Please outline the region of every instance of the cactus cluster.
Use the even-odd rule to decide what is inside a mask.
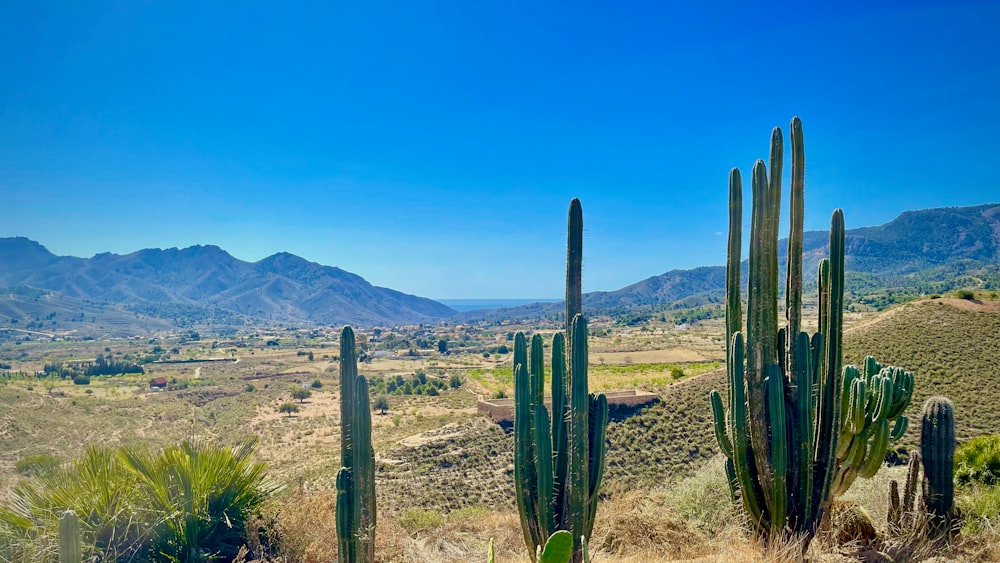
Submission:
[[[374,451],[371,444],[371,416],[367,378],[358,375],[354,331],[348,326],[343,329],[340,340],[341,426],[341,468],[337,474],[336,530],[338,538],[338,559],[340,563],[374,562],[374,545],[376,520]]]
[[[871,355],[864,359],[860,369],[854,366],[846,366],[843,371],[841,403],[841,433],[838,441],[837,460],[838,472],[834,482],[833,495],[839,496],[847,492],[856,477],[871,478],[882,465],[889,443],[899,440],[908,429],[908,418],[902,414],[911,401],[913,388],[913,373],[895,366],[882,367]]]
[[[607,401],[603,394],[589,394],[587,377],[587,324],[579,309],[581,301],[582,210],[578,199],[570,204],[567,273],[567,332],[570,336],[570,354],[567,362],[565,336],[556,333],[552,343],[551,372],[552,413],[544,404],[544,349],[541,335],[532,336],[530,356],[525,336],[521,332],[515,336],[514,355],[515,392],[515,458],[514,469],[518,508],[525,541],[533,558],[551,535],[562,529],[573,535],[573,562],[583,561],[586,540],[592,532],[605,464],[605,436],[608,413]],[[567,394],[567,363],[569,382]]]
[[[770,179],[763,160],[754,164],[746,338],[741,331],[743,325],[739,284],[742,222],[742,183],[738,169],[730,174],[730,228],[727,267],[727,296],[726,327],[729,383],[728,408],[724,408],[721,395],[713,390],[711,397],[717,439],[727,459],[726,467],[732,493],[757,528],[767,536],[795,533],[811,538],[828,506],[836,472],[836,454],[840,430],[843,290],[844,284],[844,226],[842,210],[833,212],[830,235],[830,258],[822,260],[819,269],[819,332],[811,335],[801,331],[804,156],[801,123],[797,117],[792,122],[792,172],[786,289],[786,328],[778,329],[778,240],[783,144],[781,129],[775,128],[771,138]]]
[[[712,391],[711,400],[717,441],[728,459],[726,467],[732,494],[757,528],[767,536],[801,535],[808,545],[834,496],[846,490],[857,476],[870,477],[881,465],[889,439],[905,432],[907,421],[901,414],[912,394],[913,374],[897,368],[883,368],[872,358],[866,359],[863,369],[842,365],[842,343],[845,241],[843,212],[838,209],[832,215],[829,243],[830,257],[820,261],[818,275],[819,331],[811,335],[802,331],[802,287],[805,158],[801,122],[795,117],[791,125],[792,168],[785,304],[786,327],[778,327],[778,233],[784,141],[779,127],[773,130],[770,151],[770,175],[762,159],[753,166],[751,232],[745,337],[740,286],[742,216],[742,181],[738,168],[731,171],[726,310],[727,363],[729,388],[726,406],[720,393]]]

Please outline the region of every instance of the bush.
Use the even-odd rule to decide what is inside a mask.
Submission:
[[[311,384],[312,389],[317,389],[322,388],[323,384],[322,383],[319,379],[315,379]]]
[[[956,297],[960,299],[971,300],[974,298],[974,293],[970,290],[964,289],[962,290],[957,290],[955,293]]]
[[[59,468],[62,462],[60,458],[50,454],[38,454],[26,456],[15,463],[15,469],[18,474],[29,476],[34,476],[45,475]]]
[[[436,530],[442,526],[444,522],[444,516],[439,512],[435,510],[429,510],[418,508],[407,508],[402,511],[399,517],[399,523],[403,529],[412,534]]]
[[[231,560],[246,542],[246,519],[279,487],[265,479],[263,464],[252,461],[253,442],[245,442],[232,448],[205,444],[185,442],[156,453],[143,446],[113,449],[92,446],[69,466],[17,484],[0,509],[0,522],[9,529],[30,533],[39,546],[55,544],[59,527],[57,515],[72,508],[80,515],[85,560],[118,561],[205,561],[218,558]]]
[[[954,458],[956,483],[965,484],[974,482],[989,485],[1000,485],[1000,435],[987,435],[977,437],[963,444],[956,449]]]
[[[78,375],[72,379],[74,384],[79,385],[90,385],[90,377],[85,375]]]

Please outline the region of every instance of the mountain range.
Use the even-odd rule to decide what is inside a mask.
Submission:
[[[63,328],[68,320],[110,333],[204,325],[225,326],[266,323],[311,324],[397,325],[434,322],[446,319],[533,318],[558,315],[562,303],[538,303],[503,309],[459,313],[439,302],[372,285],[358,275],[330,266],[321,265],[288,253],[279,253],[253,263],[239,260],[216,246],[142,250],[124,255],[104,253],[88,258],[57,256],[37,242],[21,237],[0,239],[0,288],[7,288],[0,298],[0,325],[41,330],[49,326]],[[1000,203],[979,206],[908,211],[884,225],[848,230],[846,236],[848,290],[862,293],[867,289],[938,287],[947,282],[993,287],[1000,281]],[[724,266],[706,266],[688,270],[673,270],[615,290],[585,294],[584,309],[615,313],[652,305],[695,306],[719,300],[724,293]],[[827,252],[828,233],[815,230],[803,236],[806,279]],[[785,241],[780,246],[783,260]]]
[[[74,300],[81,305],[100,303],[111,309],[123,309],[135,315],[152,319],[171,319],[174,323],[239,324],[264,321],[282,323],[395,325],[434,321],[454,314],[455,310],[435,301],[372,285],[359,276],[341,269],[318,264],[288,253],[279,253],[253,263],[239,260],[216,246],[194,246],[182,249],[147,249],[124,255],[104,253],[88,258],[56,256],[39,243],[25,238],[0,238],[0,287],[15,288],[0,303],[0,315],[16,314],[16,303],[39,303],[27,299],[23,287],[44,290],[45,301],[57,300],[71,307]]]
[[[1000,204],[988,204],[972,207],[954,207],[907,211],[884,225],[846,230],[845,236],[847,290],[856,297],[889,290],[931,292],[969,285],[995,289],[1000,281]],[[704,266],[686,270],[674,270],[648,278],[614,291],[601,291],[584,294],[583,309],[619,314],[651,305],[697,306],[721,300],[725,294],[725,266]],[[814,282],[819,261],[829,255],[829,231],[808,231],[803,234],[803,269],[805,282]],[[538,303],[499,311],[481,311],[462,313],[467,318],[537,318],[558,315],[563,304]],[[783,271],[787,250],[787,238],[779,241],[779,263]],[[747,269],[745,259],[741,273],[745,288]]]

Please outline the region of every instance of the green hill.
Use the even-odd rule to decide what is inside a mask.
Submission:
[[[852,330],[845,336],[845,362],[858,363],[866,352],[875,355],[882,364],[898,365],[913,371],[916,379],[913,400],[906,413],[911,419],[911,428],[904,440],[904,444],[915,445],[919,439],[919,417],[923,401],[930,395],[946,395],[955,403],[956,435],[960,442],[985,433],[1000,433],[1000,302],[951,299],[935,299],[909,303],[890,310],[869,322]]]

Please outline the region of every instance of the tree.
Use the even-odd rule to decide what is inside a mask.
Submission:
[[[381,396],[374,402],[373,408],[379,410],[381,415],[385,414],[389,407],[387,399],[385,396]]]
[[[314,361],[314,353],[311,351],[307,354],[308,361]]]
[[[305,399],[310,398],[313,392],[308,389],[299,387],[292,390],[291,397],[301,403],[303,403]]]
[[[442,354],[447,354],[448,352],[448,343],[446,339],[441,339],[438,343],[438,352]]]
[[[291,417],[292,413],[296,413],[300,411],[300,407],[298,405],[291,403],[284,403],[278,407],[278,413],[287,413],[288,417]]]

